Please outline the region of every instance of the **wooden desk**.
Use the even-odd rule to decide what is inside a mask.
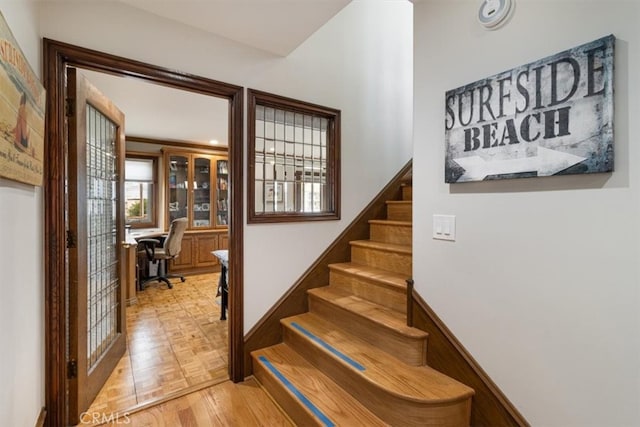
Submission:
[[[132,243],[124,242],[123,245],[124,256],[122,257],[126,280],[125,286],[126,290],[126,302],[127,306],[138,304],[136,291],[137,277],[137,243]]]
[[[126,289],[126,303],[128,306],[137,304],[137,284],[139,279],[138,270],[138,260],[137,256],[138,248],[136,239],[158,237],[165,233],[159,229],[141,229],[127,232],[122,246],[124,253],[122,257],[126,283],[122,286]]]
[[[221,266],[221,270],[219,282],[218,287],[221,297],[221,315],[220,320],[226,320],[226,315],[228,303],[228,283],[227,279],[228,269],[228,250],[217,250],[210,252],[220,260]]]

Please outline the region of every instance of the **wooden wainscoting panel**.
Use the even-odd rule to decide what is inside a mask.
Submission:
[[[422,298],[414,289],[413,296],[414,300],[412,313],[414,326],[429,333],[429,350],[427,354],[428,365],[449,376],[473,388],[475,393],[471,407],[471,426],[478,427],[509,426],[528,427],[529,423],[525,419],[495,384]]]
[[[369,238],[369,226],[368,221],[372,219],[382,219],[386,217],[386,200],[400,199],[402,191],[400,185],[412,168],[412,161],[409,161],[360,214],[346,228],[316,261],[272,308],[246,335],[244,345],[245,375],[249,376],[252,372],[251,352],[258,349],[276,344],[282,341],[282,329],[280,323],[280,319],[302,313],[307,311],[308,307],[307,290],[329,284],[329,264],[344,262],[350,260],[350,241]]]

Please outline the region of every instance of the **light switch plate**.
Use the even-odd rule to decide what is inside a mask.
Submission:
[[[456,239],[455,215],[447,215],[433,214],[433,239],[455,241]]]

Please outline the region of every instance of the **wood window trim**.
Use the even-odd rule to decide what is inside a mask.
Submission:
[[[66,347],[65,329],[66,325],[65,306],[66,293],[65,286],[66,277],[65,256],[66,248],[65,205],[65,110],[64,101],[66,97],[65,88],[66,66],[74,66],[117,75],[143,79],[150,82],[207,95],[226,98],[229,102],[230,179],[231,203],[232,209],[229,228],[230,263],[229,268],[229,371],[231,380],[239,382],[244,380],[243,271],[243,224],[244,200],[242,192],[243,174],[243,88],[161,67],[44,38],[43,43],[43,79],[47,94],[47,113],[45,125],[45,153],[44,205],[45,251],[44,255],[45,295],[45,388],[46,426],[64,426],[66,415],[66,379],[67,369],[65,357]]]
[[[252,89],[247,89],[247,132],[248,150],[247,219],[247,223],[271,223],[340,220],[340,211],[341,189],[340,176],[341,112],[339,110]],[[332,147],[329,151],[327,162],[327,172],[328,180],[333,183],[328,198],[332,208],[324,212],[314,213],[302,213],[298,212],[286,213],[277,213],[257,214],[255,207],[255,141],[256,133],[255,129],[256,111],[256,105],[292,111],[303,114],[311,114],[327,118],[331,126],[329,130]]]
[[[153,203],[152,201],[153,208],[150,222],[140,222],[128,224],[132,229],[143,228],[158,228],[158,209],[160,208],[159,197],[158,166],[159,168],[161,156],[154,153],[131,152],[127,151],[125,155],[125,159],[153,160],[153,175],[152,182],[153,186],[152,193]]]

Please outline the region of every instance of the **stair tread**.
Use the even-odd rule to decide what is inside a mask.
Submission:
[[[367,409],[346,391],[314,367],[293,349],[284,343],[251,352],[254,359],[259,360],[260,356],[265,357],[271,365],[275,367],[300,393],[325,416],[336,425],[360,425],[383,426],[387,425]],[[304,405],[298,397],[299,402]]]
[[[309,294],[330,302],[358,315],[369,319],[373,322],[385,327],[392,329],[400,334],[414,338],[425,338],[429,335],[421,330],[406,325],[406,315],[397,311],[356,296],[347,291],[330,286],[325,286],[307,290]]]
[[[364,378],[367,382],[403,399],[421,403],[444,403],[468,398],[474,393],[472,389],[428,366],[409,366],[391,355],[339,328],[334,324],[311,313],[305,313],[281,320],[284,326],[303,336],[310,337],[315,346],[333,355],[340,363],[344,363]],[[354,367],[353,363],[357,364],[358,368]],[[345,358],[350,361],[346,363]]]
[[[412,249],[411,245],[406,245],[387,243],[368,240],[357,240],[349,242],[353,246],[357,246],[367,248],[399,253],[411,255],[412,253]]]
[[[412,227],[412,222],[410,221],[391,220],[385,219],[373,219],[368,221],[370,225],[371,224],[387,225],[392,226],[397,226]]]
[[[389,200],[384,203],[389,204],[395,204],[404,205],[408,205],[412,204],[412,200]]]
[[[329,268],[335,270],[339,270],[348,274],[359,276],[385,285],[389,287],[401,290],[406,291],[406,275],[372,267],[366,265],[349,262],[342,263],[329,264]]]

